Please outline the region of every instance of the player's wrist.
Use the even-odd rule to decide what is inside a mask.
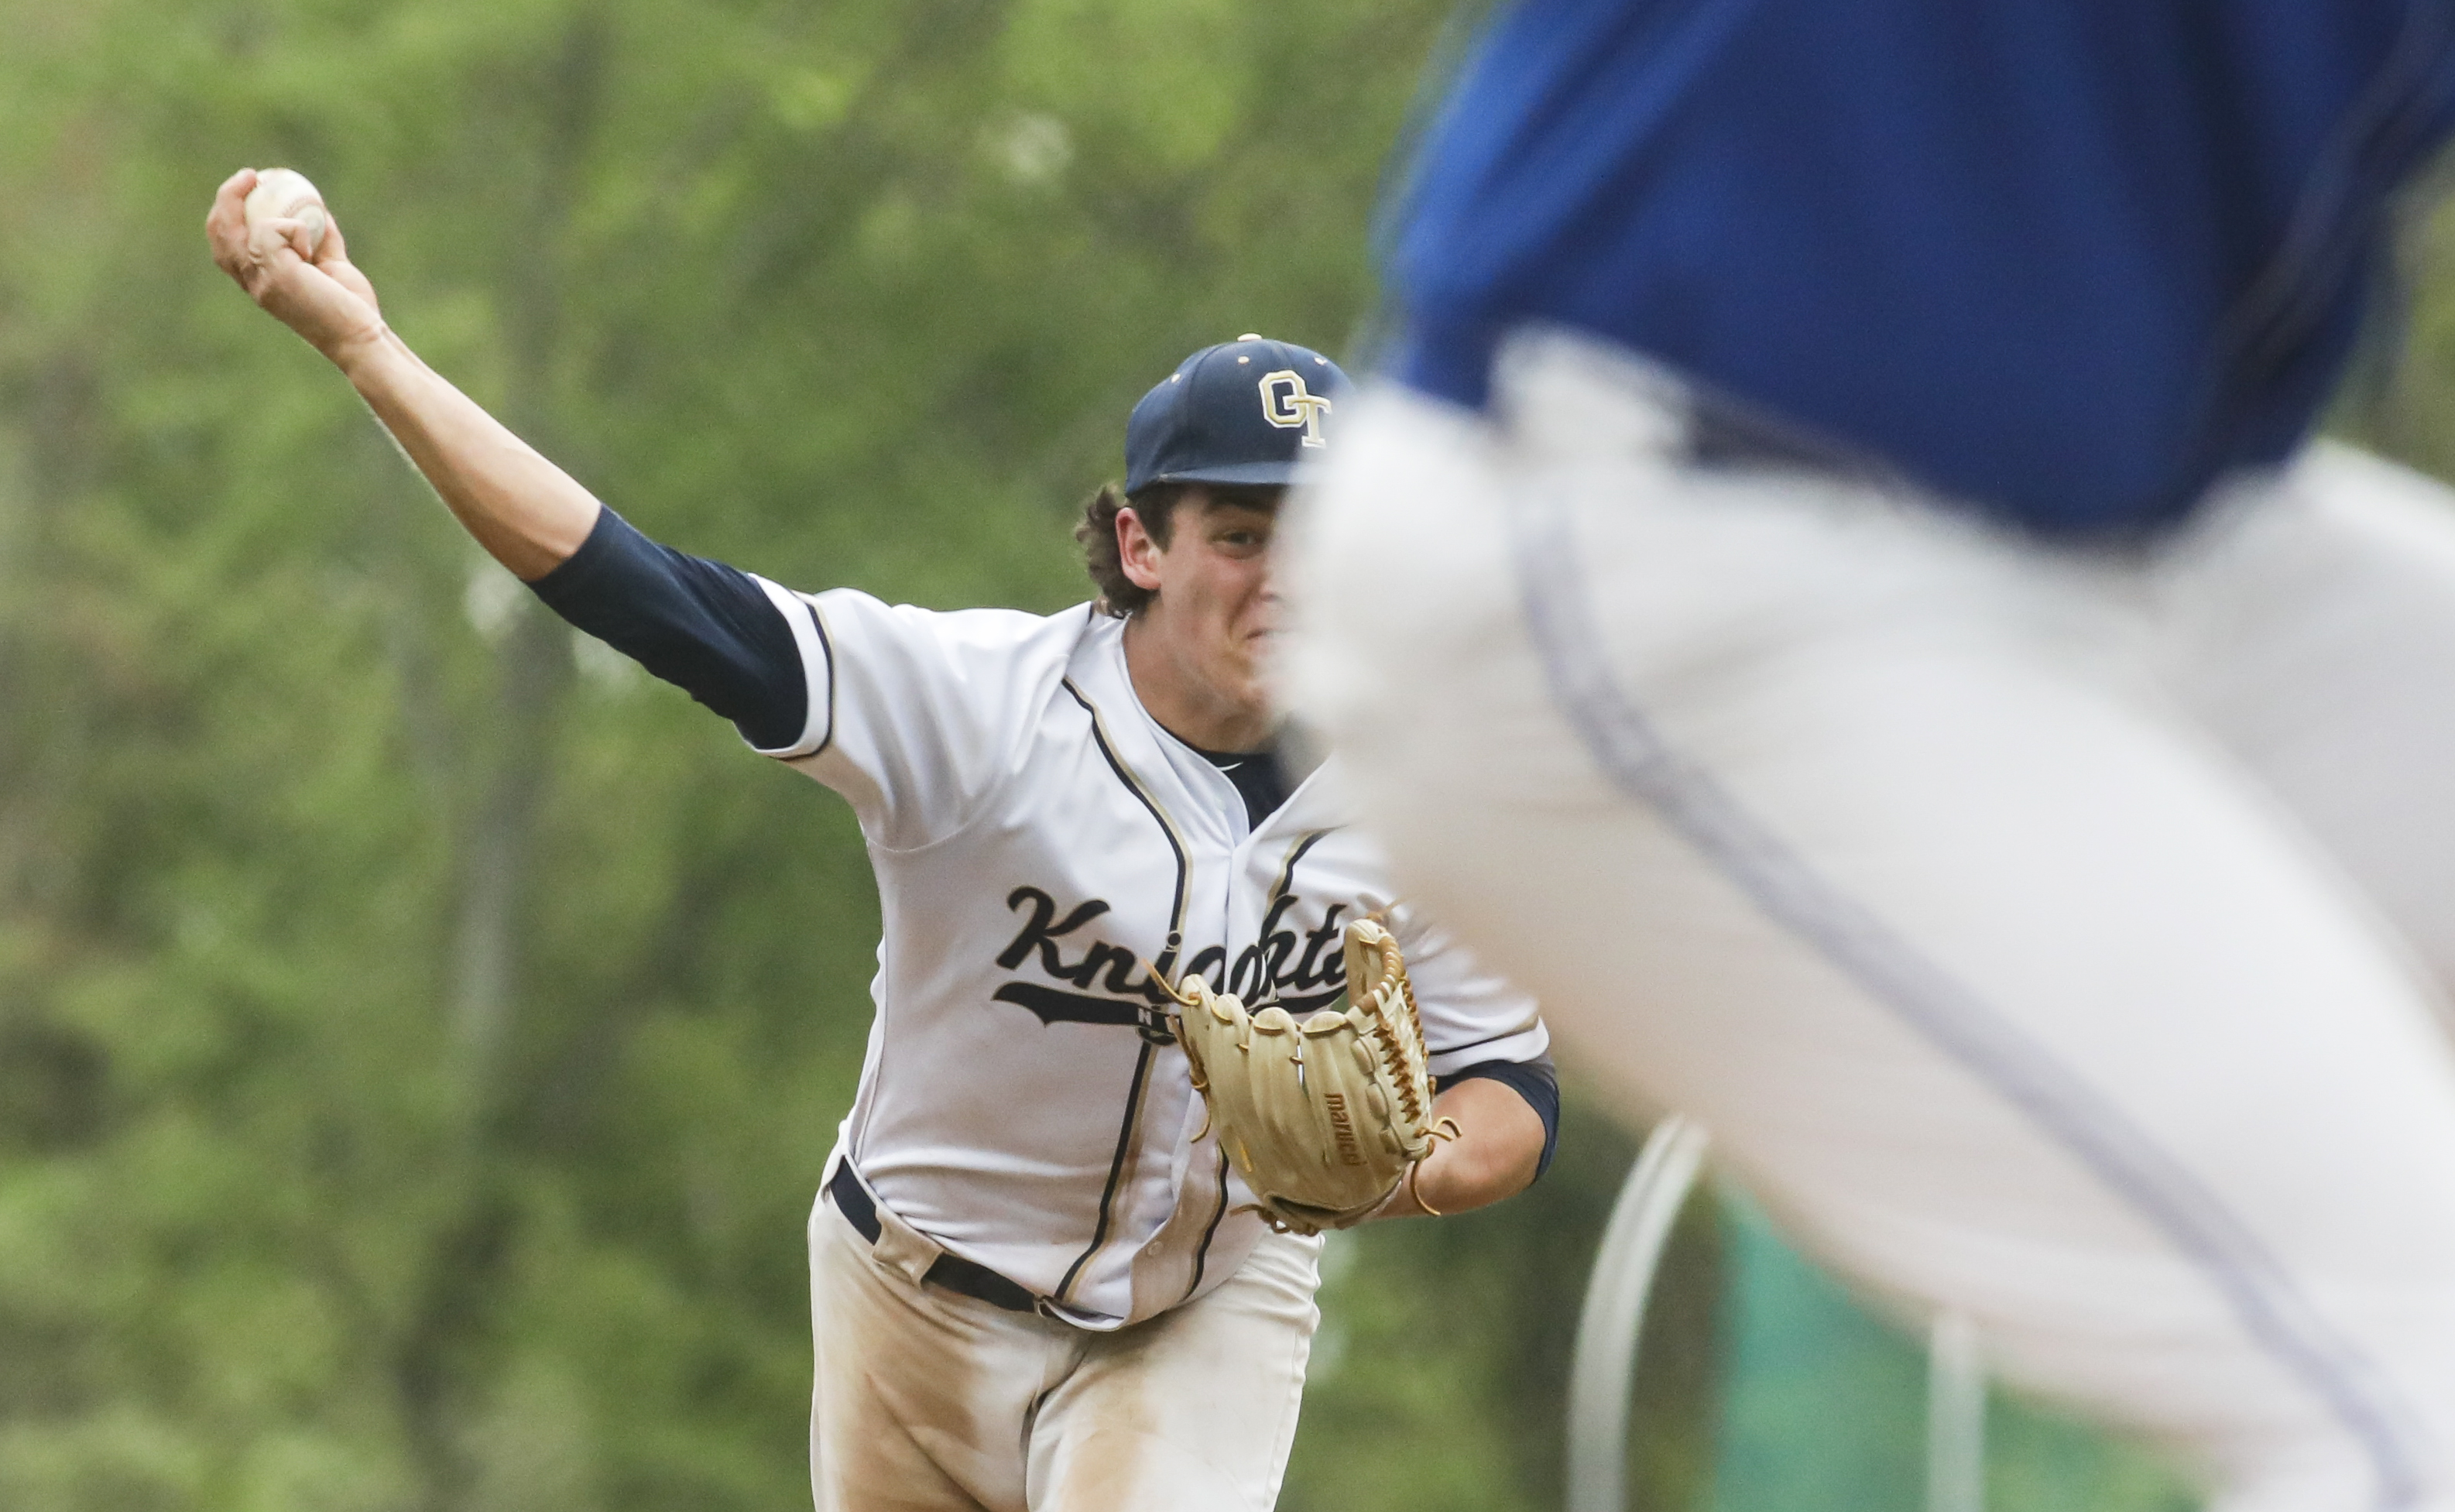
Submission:
[[[354,328],[316,344],[324,355],[356,385],[363,389],[388,361],[407,358],[406,349],[379,317],[364,326]]]
[[[1431,1156],[1410,1165],[1378,1208],[1370,1215],[1370,1220],[1423,1217],[1443,1217],[1450,1210],[1444,1205],[1438,1184],[1427,1184],[1427,1167],[1432,1165],[1441,1152],[1437,1148]]]

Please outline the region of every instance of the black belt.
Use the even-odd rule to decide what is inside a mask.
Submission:
[[[941,1253],[923,1278],[925,1282],[987,1302],[1009,1312],[1037,1313],[1038,1298],[1026,1288],[990,1269],[949,1253]],[[840,1160],[825,1188],[837,1207],[865,1241],[875,1245],[883,1232],[874,1202],[846,1159]]]

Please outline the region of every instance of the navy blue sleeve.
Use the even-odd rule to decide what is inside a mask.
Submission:
[[[1445,1088],[1469,1079],[1483,1079],[1500,1081],[1521,1095],[1542,1120],[1545,1133],[1536,1174],[1538,1180],[1552,1159],[1557,1140],[1560,1102],[1556,1068],[1549,1054],[1531,1061],[1491,1060],[1470,1065],[1437,1079],[1436,1087]]]
[[[529,586],[544,603],[572,625],[612,646],[734,724],[753,747],[773,752],[801,740],[808,714],[808,679],[792,629],[766,592],[747,573],[671,549],[646,537],[608,507],[578,552]]]

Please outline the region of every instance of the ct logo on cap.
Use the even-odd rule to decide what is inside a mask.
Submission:
[[[1326,446],[1321,420],[1332,410],[1332,401],[1310,393],[1301,374],[1293,370],[1278,370],[1266,374],[1258,381],[1264,416],[1272,427],[1304,430],[1301,445],[1307,447]]]

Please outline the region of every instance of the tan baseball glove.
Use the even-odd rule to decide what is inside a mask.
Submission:
[[[1235,996],[1214,994],[1204,979],[1190,976],[1177,987],[1176,1034],[1219,1140],[1272,1228],[1307,1234],[1357,1223],[1381,1207],[1438,1139],[1456,1138],[1455,1123],[1430,1116],[1431,1091],[1417,1009],[1395,938],[1376,921],[1349,923],[1344,941],[1347,986],[1340,999],[1298,1021],[1275,1003],[1249,1012]]]

